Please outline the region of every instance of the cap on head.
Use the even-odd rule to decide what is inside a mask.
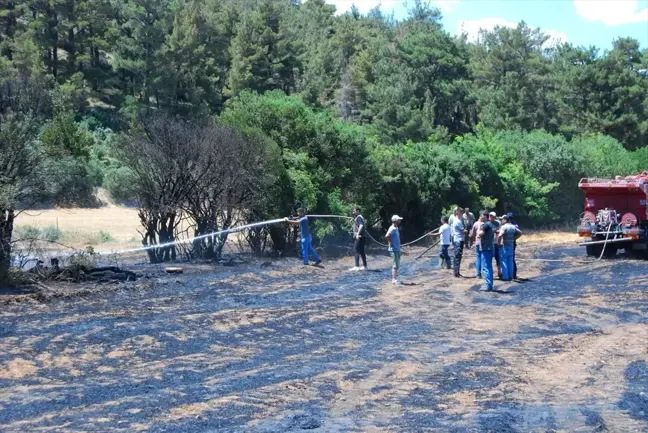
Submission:
[[[509,214],[505,215],[502,217],[502,221],[508,221],[506,222],[510,221],[510,217],[507,215]]]
[[[490,211],[489,216],[493,217],[497,217],[497,216],[496,212],[491,212]]]
[[[510,219],[512,219],[514,216],[515,215],[511,212],[507,213],[506,216]]]
[[[403,218],[397,215],[393,215],[391,219],[392,222],[395,222],[403,220]]]

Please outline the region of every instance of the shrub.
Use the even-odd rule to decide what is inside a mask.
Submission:
[[[135,201],[135,185],[134,176],[131,170],[125,167],[109,168],[104,174],[103,183],[104,188],[110,193],[113,200],[118,203],[129,204]]]
[[[101,231],[99,232],[99,236],[100,238],[102,243],[105,243],[113,241],[113,238],[111,234],[107,232],[103,231]]]
[[[41,234],[40,230],[36,226],[26,225],[20,227],[16,229],[17,239],[36,239],[40,238]]]
[[[51,225],[41,230],[43,231],[42,232],[42,237],[46,240],[52,242],[54,242],[59,241],[62,236],[62,232],[60,231],[58,227]]]

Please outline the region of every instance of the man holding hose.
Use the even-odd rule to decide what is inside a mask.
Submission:
[[[311,253],[315,261],[315,265],[319,265],[322,261],[312,245],[312,237],[310,231],[308,219],[303,208],[299,208],[297,211],[298,215],[298,220],[291,220],[286,216],[285,221],[291,224],[300,226],[301,247],[304,265],[309,265],[309,256]]]

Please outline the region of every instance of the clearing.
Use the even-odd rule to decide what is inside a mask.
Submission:
[[[0,429],[4,432],[293,432],[307,430],[315,432],[648,432],[648,281],[644,262],[621,259],[600,261],[586,260],[580,247],[529,242],[518,248],[521,259],[540,258],[565,261],[519,261],[520,274],[531,279],[524,283],[496,283],[497,293],[478,292],[475,278],[454,279],[445,271],[434,270],[430,259],[413,260],[420,248],[403,257],[404,280],[417,284],[395,287],[388,280],[389,258],[381,254],[370,256],[370,266],[378,272],[352,273],[345,270],[353,264],[350,258],[325,262],[324,269],[302,267],[296,259],[284,259],[262,268],[258,262],[236,267],[194,266],[182,275],[172,277],[150,268],[153,277],[124,285],[91,287],[83,296],[56,299],[42,303],[30,300],[2,305],[0,316]],[[463,267],[465,275],[472,275],[470,251]]]

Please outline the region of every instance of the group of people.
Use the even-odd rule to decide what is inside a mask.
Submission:
[[[476,252],[476,277],[485,280],[484,290],[493,291],[493,259],[495,259],[499,279],[506,281],[517,279],[517,268],[515,259],[516,241],[522,234],[511,213],[504,215],[499,221],[495,212],[482,211],[477,220],[468,208],[464,209],[457,207],[450,218],[444,216],[441,220],[443,226],[427,235],[440,235],[440,246],[439,268],[453,269],[455,277],[461,277],[460,270],[464,247],[471,248],[474,244]],[[365,220],[360,213],[360,209],[356,207],[353,211],[353,232],[355,259],[355,265],[350,271],[367,270],[367,261],[365,252],[366,236]],[[385,237],[388,243],[388,251],[393,260],[392,269],[392,282],[395,286],[400,284],[398,277],[400,267],[401,247],[399,227],[403,218],[394,214],[391,219],[392,224],[389,228]],[[317,266],[323,262],[312,245],[312,239],[307,217],[303,209],[298,209],[298,220],[291,220],[285,217],[286,222],[300,226],[302,256],[304,265],[309,265],[311,254]],[[454,260],[451,260],[450,251],[452,245]]]
[[[508,213],[498,220],[496,212],[481,211],[477,221],[468,209],[456,208],[450,218],[443,216],[442,225],[438,230],[441,240],[441,247],[438,268],[453,269],[455,277],[461,277],[460,270],[464,247],[470,248],[474,243],[476,254],[476,277],[485,280],[484,290],[493,291],[493,259],[495,259],[499,279],[507,282],[517,278],[517,266],[515,258],[517,239],[523,234],[513,220],[513,213]],[[453,246],[454,260],[450,260],[449,247]]]

